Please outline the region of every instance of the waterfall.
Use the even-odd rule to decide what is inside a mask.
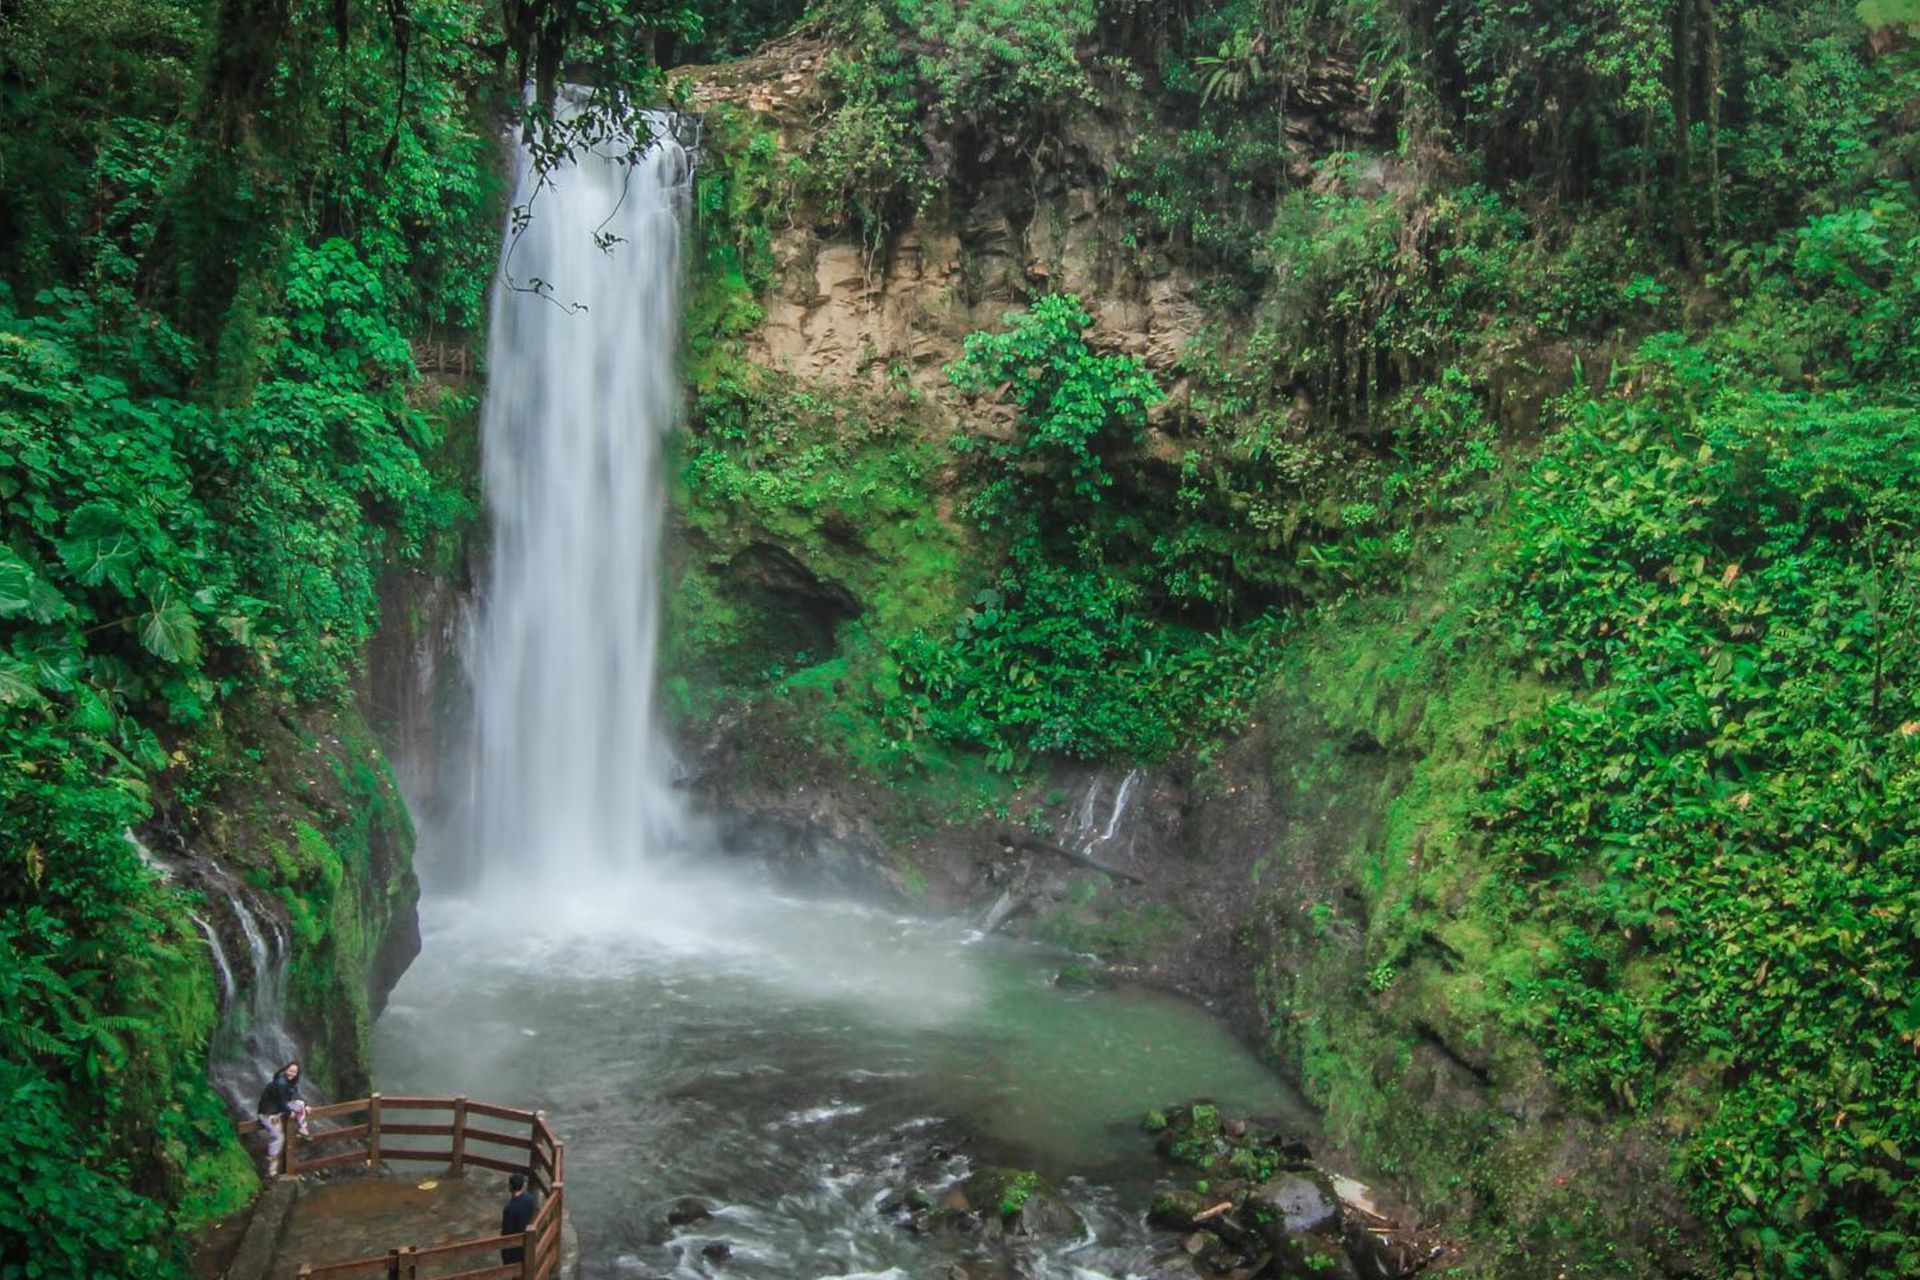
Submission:
[[[186,870],[155,853],[131,829],[122,834],[142,863],[160,882],[186,885],[204,894],[209,907],[221,906],[247,944],[249,966],[244,978],[237,973],[222,941],[222,931],[209,916],[189,910],[188,918],[205,940],[219,998],[219,1017],[209,1049],[208,1080],[239,1112],[250,1113],[265,1082],[284,1064],[301,1056],[285,1019],[286,979],[291,947],[282,925],[270,912],[256,909],[251,888],[213,861]]]
[[[239,998],[241,986],[220,942],[219,932],[195,916],[207,940],[223,993],[222,1014],[210,1049],[209,1075],[218,1090],[241,1112],[251,1113],[263,1084],[281,1067],[301,1055],[285,1020],[287,966],[292,948],[277,918],[255,907],[248,886],[211,862],[205,884],[211,900],[215,893],[248,945],[248,966],[244,1001]],[[316,1099],[310,1081],[304,1091],[310,1102]]]
[[[194,912],[190,918],[207,943],[214,969],[219,995],[219,1006],[222,1017],[227,1016],[234,1005],[238,989],[233,971],[215,929],[205,917]]]
[[[670,787],[670,760],[654,714],[662,514],[661,445],[679,410],[676,372],[680,221],[688,182],[688,157],[668,136],[664,117],[647,118],[660,138],[631,157],[587,149],[541,181],[521,155],[514,221],[492,303],[487,396],[482,418],[484,484],[495,536],[475,665],[478,747],[475,842],[483,876],[497,889],[521,893],[536,888],[586,896],[674,840],[679,811]]]
[[[1128,772],[1114,788],[1102,823],[1100,810],[1107,791],[1107,778],[1098,772],[1090,778],[1067,827],[1068,843],[1080,852],[1092,854],[1113,843],[1121,831],[1135,789],[1145,776],[1144,771],[1137,768]],[[1130,832],[1127,844],[1129,852],[1133,846],[1133,838]]]

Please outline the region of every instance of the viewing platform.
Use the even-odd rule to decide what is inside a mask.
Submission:
[[[227,1280],[556,1280],[574,1275],[578,1264],[565,1214],[564,1148],[543,1113],[459,1098],[375,1095],[309,1109],[310,1137],[289,1132],[282,1158],[288,1177],[269,1184],[222,1274]],[[523,1173],[540,1202],[536,1216],[523,1233],[504,1236],[496,1232],[511,1173]],[[326,1170],[352,1174],[315,1182],[301,1177]],[[252,1119],[239,1125],[242,1134],[258,1133],[261,1123]],[[502,1252],[520,1250],[518,1260],[502,1261]],[[402,1174],[391,1166],[413,1166]]]

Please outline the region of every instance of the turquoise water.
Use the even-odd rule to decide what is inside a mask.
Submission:
[[[1089,1276],[1135,1272],[1167,1245],[1142,1220],[1157,1167],[1138,1120],[1148,1108],[1202,1096],[1306,1130],[1313,1124],[1302,1102],[1196,1004],[1138,988],[1068,994],[1051,981],[1066,957],[873,908],[679,880],[674,894],[601,895],[593,903],[435,904],[424,913],[425,947],[375,1030],[376,1083],[383,1091],[453,1093],[548,1110],[567,1144],[568,1193],[589,1276],[760,1276],[921,1275],[970,1249],[966,1241],[925,1239],[899,1228],[879,1207],[891,1190],[956,1182],[973,1163],[1017,1163],[1055,1179],[1091,1224],[1087,1237],[999,1259],[1029,1275]],[[721,1206],[715,1220],[676,1236],[662,1226],[665,1206],[686,1195]],[[705,1242],[724,1239],[734,1254],[717,1265],[699,1254]],[[566,926],[532,933],[502,921],[559,918]]]

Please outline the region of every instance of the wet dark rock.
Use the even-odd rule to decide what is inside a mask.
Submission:
[[[722,1261],[731,1257],[732,1253],[731,1245],[723,1241],[711,1241],[703,1246],[701,1250],[702,1256],[712,1261]]]
[[[1340,1242],[1319,1237],[1306,1236],[1289,1238],[1274,1247],[1272,1274],[1285,1277],[1310,1277],[1314,1280],[1361,1280],[1360,1273]]]
[[[695,1224],[711,1218],[712,1210],[708,1205],[699,1199],[689,1197],[676,1200],[668,1209],[665,1216],[667,1224],[677,1227]]]
[[[1148,1213],[1151,1224],[1182,1233],[1183,1251],[1193,1270],[1206,1280],[1404,1280],[1452,1248],[1433,1234],[1402,1227],[1383,1214],[1370,1189],[1348,1177],[1332,1175],[1313,1164],[1305,1144],[1248,1119],[1224,1117],[1211,1105],[1200,1103],[1149,1113],[1144,1123],[1162,1154],[1202,1175],[1196,1186],[1161,1189]]]
[[[1242,1206],[1263,1228],[1276,1227],[1289,1235],[1321,1230],[1339,1230],[1339,1206],[1330,1186],[1319,1177],[1305,1173],[1289,1172],[1259,1185],[1247,1194]]]
[[[1178,1231],[1191,1229],[1198,1218],[1209,1206],[1207,1198],[1196,1191],[1176,1189],[1162,1192],[1156,1196],[1149,1211],[1148,1220],[1154,1225]]]
[[[961,1237],[978,1235],[983,1228],[980,1216],[967,1209],[948,1205],[942,1205],[910,1216],[907,1222],[909,1229],[919,1235],[932,1236]]]
[[[1182,1244],[1196,1266],[1208,1275],[1225,1275],[1243,1266],[1245,1261],[1240,1251],[1215,1232],[1203,1230],[1190,1234]]]
[[[923,1191],[917,1188],[906,1187],[896,1189],[886,1194],[875,1206],[877,1212],[884,1216],[901,1218],[924,1212],[934,1207],[933,1200]]]
[[[1433,1247],[1431,1241],[1414,1233],[1391,1232],[1370,1230],[1358,1223],[1349,1222],[1343,1237],[1343,1245],[1359,1280],[1396,1280],[1413,1274],[1429,1261]]]
[[[1141,1280],[1194,1280],[1198,1273],[1193,1260],[1183,1251],[1161,1254],[1150,1260],[1141,1274]]]
[[[964,1258],[953,1261],[946,1273],[947,1280],[1006,1280],[1010,1276],[1019,1274],[1004,1266],[982,1258]]]
[[[1071,1237],[1085,1234],[1085,1222],[1060,1194],[1033,1171],[989,1166],[973,1173],[960,1190],[988,1233],[1027,1237]]]

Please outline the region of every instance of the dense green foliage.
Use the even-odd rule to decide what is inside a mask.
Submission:
[[[1056,172],[1082,183],[1112,121],[1126,121],[1106,195],[1126,212],[1131,268],[1191,273],[1208,316],[1165,372],[1100,350],[1077,301],[1038,293],[951,368],[963,419],[955,465],[893,473],[887,500],[903,510],[950,500],[968,568],[955,599],[921,589],[908,607],[824,626],[763,685],[788,698],[832,687],[817,716],[860,763],[909,779],[967,747],[1018,775],[1061,755],[1134,761],[1204,746],[1259,706],[1311,704],[1328,745],[1279,782],[1285,794],[1378,785],[1381,816],[1318,815],[1356,836],[1346,868],[1368,908],[1356,922],[1333,891],[1284,936],[1316,953],[1295,981],[1264,975],[1278,1046],[1358,1147],[1434,1200],[1456,1196],[1506,1274],[1615,1275],[1672,1263],[1749,1276],[1900,1276],[1914,1271],[1917,844],[1910,819],[1916,726],[1914,426],[1920,267],[1913,188],[1920,13],[1900,0],[1730,7],[1705,0],[1580,5],[1332,0],[1309,4],[943,6],[900,3],[826,5],[828,111],[794,154],[746,164],[780,214],[852,232],[881,270],[892,236],[915,215],[951,228],[984,191],[1041,225]],[[1542,1127],[1397,1098],[1410,1059],[1442,1040],[1523,1111],[1553,1095],[1635,1192],[1598,1204]],[[844,569],[824,517],[786,545],[836,583],[908,581],[903,557]],[[790,454],[747,422],[751,456],[775,468]],[[717,240],[763,246],[736,205]],[[1663,1172],[1703,1230],[1660,1199]]]
[[[170,1226],[232,1211],[257,1184],[204,1077],[217,1000],[188,897],[145,869],[128,837],[155,817],[189,832],[227,765],[221,725],[242,696],[270,705],[341,698],[377,618],[376,578],[388,563],[420,556],[469,512],[464,492],[429,466],[453,404],[421,391],[408,339],[477,326],[497,235],[492,146],[471,105],[491,74],[469,49],[476,13],[457,3],[415,4],[399,24],[359,6],[253,14],[230,7],[137,3],[97,8],[28,3],[0,17],[0,81],[9,114],[0,167],[0,621],[0,820],[9,872],[0,879],[0,984],[5,984],[4,1253],[6,1275],[172,1275],[184,1238]],[[264,66],[229,61],[238,21]]]
[[[1540,668],[1583,691],[1556,701],[1519,736],[1488,783],[1488,827],[1512,911],[1547,925],[1537,970],[1521,981],[1516,1018],[1568,1084],[1627,1110],[1660,1105],[1707,1073],[1722,1085],[1680,1158],[1701,1212],[1728,1232],[1757,1274],[1911,1274],[1920,1262],[1913,1190],[1919,1136],[1920,834],[1912,820],[1920,726],[1920,646],[1914,568],[1920,549],[1920,420],[1911,337],[1919,318],[1908,283],[1920,261],[1913,205],[1889,202],[1849,223],[1842,264],[1885,253],[1901,264],[1877,279],[1835,267],[1825,218],[1797,236],[1798,254],[1770,282],[1836,331],[1799,334],[1836,390],[1731,373],[1722,360],[1760,336],[1744,328],[1756,318],[1780,341],[1767,305],[1714,342],[1652,341],[1632,371],[1637,393],[1583,403],[1528,476],[1515,503],[1513,549],[1499,576],[1500,605]],[[1850,386],[1885,371],[1887,388]]]
[[[1083,757],[1158,758],[1190,732],[1230,722],[1236,708],[1235,681],[1262,669],[1252,655],[1268,631],[1212,637],[1154,622],[1150,582],[1139,579],[1130,535],[1138,537],[1139,516],[1114,499],[1115,464],[1139,446],[1148,411],[1164,397],[1138,359],[1090,351],[1082,337],[1091,320],[1072,298],[1053,296],[1012,318],[1005,334],[974,334],[950,376],[961,390],[1010,401],[1017,417],[1011,439],[961,440],[981,454],[983,477],[968,509],[976,522],[1005,547],[1005,566],[963,614],[949,637],[917,632],[899,646],[906,690],[888,713],[907,730],[987,746],[990,760],[1005,768],[1044,752]]]
[[[822,7],[825,24],[844,46],[829,62],[825,82],[836,98],[832,113],[809,142],[804,175],[807,192],[828,216],[858,229],[870,250],[878,250],[889,232],[953,182],[964,180],[978,166],[1006,156],[1038,157],[1065,112],[1096,100],[1094,84],[1082,53],[1101,13],[1097,0],[833,0]]]

